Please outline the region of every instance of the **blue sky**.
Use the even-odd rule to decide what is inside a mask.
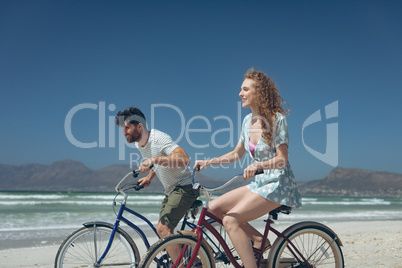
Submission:
[[[64,159],[78,160],[94,170],[113,164],[128,164],[135,158],[136,149],[125,147],[120,138],[122,132],[110,123],[117,111],[133,105],[142,109],[147,117],[149,125],[168,133],[185,149],[194,163],[195,158],[219,156],[231,150],[239,139],[238,123],[250,111],[240,108],[238,95],[244,72],[251,66],[264,71],[275,81],[282,96],[292,109],[288,120],[290,135],[290,161],[298,180],[321,179],[335,167],[312,155],[311,150],[325,155],[327,143],[332,145],[331,156],[340,167],[367,169],[402,173],[399,151],[402,147],[400,117],[402,58],[402,3],[398,1],[0,1],[0,88],[1,92],[0,107],[1,130],[0,135],[0,163],[15,165],[31,163],[49,164]],[[204,174],[221,178],[231,176],[241,170],[241,165],[228,168],[207,169]],[[337,141],[327,139],[327,124],[337,127]],[[321,110],[321,120],[306,126],[306,119]],[[326,118],[325,106],[338,104],[332,118]],[[79,148],[73,141],[78,141],[92,148]]]

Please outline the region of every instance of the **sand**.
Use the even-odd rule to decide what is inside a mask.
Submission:
[[[345,267],[381,267],[394,268],[398,267],[402,268],[402,221],[366,221],[362,222],[325,223],[337,233],[343,243],[342,249],[345,261]],[[42,246],[26,248],[5,249],[0,251],[0,268],[27,267],[40,267],[47,268],[54,267],[54,258],[58,249],[58,244],[48,246]]]

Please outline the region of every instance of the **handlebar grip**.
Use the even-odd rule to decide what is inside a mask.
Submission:
[[[135,169],[137,170],[133,170],[133,177],[136,178],[139,174],[140,173],[139,169]],[[148,168],[152,169],[154,166],[155,165],[152,165]]]
[[[264,173],[264,170],[262,169],[258,169],[255,173],[255,175],[259,175]]]
[[[138,191],[144,188],[144,186],[139,184],[141,183],[139,181],[136,186],[133,188],[137,191]]]

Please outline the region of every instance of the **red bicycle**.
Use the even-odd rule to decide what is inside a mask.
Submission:
[[[180,233],[163,238],[150,247],[139,266],[144,268],[155,267],[211,267],[230,265],[231,267],[242,268],[242,263],[233,246],[216,230],[216,226],[212,226],[207,218],[208,217],[221,224],[221,220],[207,210],[212,192],[225,188],[239,178],[243,178],[242,174],[237,175],[221,186],[214,188],[208,188],[194,182],[196,170],[193,170],[193,187],[201,189],[206,197],[206,201],[200,215],[197,226],[191,231],[177,231]],[[342,243],[337,234],[325,225],[314,221],[299,222],[289,227],[282,232],[275,229],[272,225],[277,218],[279,213],[290,214],[291,208],[286,206],[282,206],[268,213],[262,242],[267,240],[270,231],[277,237],[272,245],[267,258],[263,257],[264,242],[260,248],[254,250],[258,267],[271,267],[275,268],[292,267],[305,268],[303,267],[344,268],[344,260],[341,248]],[[208,229],[223,250],[218,254],[211,250],[210,240],[204,239],[202,230]],[[178,256],[171,257],[167,251],[173,247],[179,247],[181,252]]]

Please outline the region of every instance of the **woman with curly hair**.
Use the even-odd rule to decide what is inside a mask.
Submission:
[[[248,222],[258,218],[283,205],[294,207],[301,207],[301,196],[297,188],[294,176],[288,160],[288,148],[289,140],[288,129],[285,114],[289,111],[282,108],[284,103],[273,81],[263,73],[250,68],[245,74],[239,95],[241,99],[243,108],[250,108],[251,112],[243,120],[240,140],[234,150],[222,156],[208,160],[196,161],[195,166],[200,166],[200,171],[210,165],[218,165],[232,163],[241,159],[246,152],[255,161],[244,169],[243,176],[245,180],[255,177],[254,181],[247,185],[233,190],[220,196],[211,202],[208,209],[214,214],[222,219],[223,224],[233,243],[243,263],[245,268],[257,267],[252,247],[260,248],[262,243],[262,234],[252,227]],[[265,241],[265,250],[270,249],[270,241]],[[255,172],[262,169],[265,173],[255,176]]]

